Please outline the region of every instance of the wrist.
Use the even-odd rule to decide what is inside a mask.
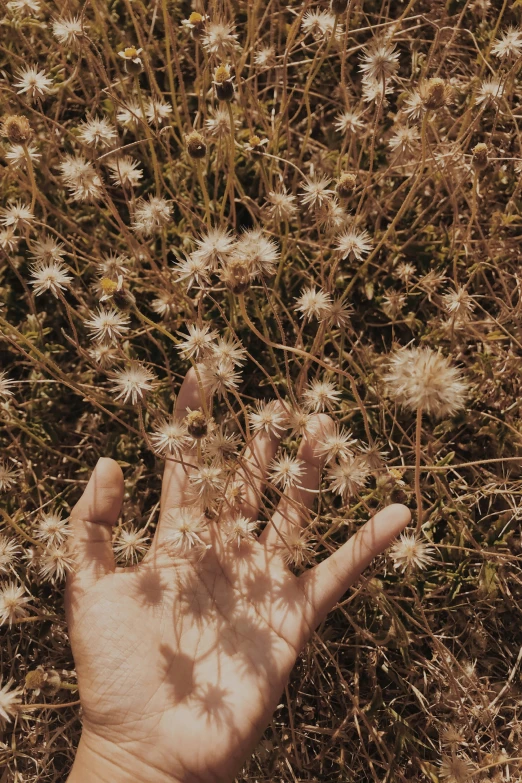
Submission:
[[[179,779],[159,769],[154,769],[130,752],[119,746],[98,737],[90,737],[83,733],[80,740],[73,766],[67,779],[67,783],[185,783]]]

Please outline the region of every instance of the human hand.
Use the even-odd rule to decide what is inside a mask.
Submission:
[[[271,717],[299,652],[317,626],[378,552],[382,552],[410,521],[409,509],[397,503],[382,510],[331,556],[297,578],[285,564],[286,536],[304,522],[320,481],[320,465],[313,446],[334,426],[328,415],[314,415],[298,453],[305,467],[300,486],[287,489],[274,516],[259,537],[227,542],[232,512],[224,512],[218,521],[210,519],[199,536],[208,547],[199,561],[189,549],[186,554],[172,550],[172,537],[187,506],[194,502],[187,473],[196,456],[189,450],[182,461],[166,460],[159,523],[151,548],[137,567],[115,567],[112,545],[112,527],[119,517],[124,489],[122,471],[114,460],[100,459],[82,496],[71,513],[73,548],[79,567],[68,577],[65,596],[67,618],[83,708],[83,732],[69,783],[140,781],[148,783],[213,783],[232,780],[255,747]],[[256,520],[264,476],[278,446],[278,439],[263,432],[256,435],[245,452],[242,470],[244,486],[242,514]],[[195,373],[190,370],[180,390],[174,415],[179,418],[189,409],[201,408],[202,401]]]

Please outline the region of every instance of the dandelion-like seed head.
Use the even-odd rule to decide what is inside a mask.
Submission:
[[[411,410],[421,410],[438,418],[452,415],[464,406],[467,393],[467,387],[462,378],[459,370],[451,365],[448,359],[439,352],[434,351],[428,347],[415,347],[396,351],[390,358],[388,373],[385,378],[389,393],[398,403]]]
[[[146,395],[154,389],[156,385],[156,377],[153,372],[142,364],[136,361],[131,361],[128,367],[114,374],[113,381],[113,392],[116,392],[115,400],[121,399],[126,404],[129,400],[133,405],[144,400]]]
[[[389,549],[389,554],[394,563],[394,567],[404,572],[409,569],[423,569],[434,562],[431,555],[435,550],[422,537],[415,534],[402,533],[400,539]]]

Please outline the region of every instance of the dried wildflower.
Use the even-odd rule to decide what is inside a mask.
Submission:
[[[391,319],[396,319],[399,314],[401,314],[407,299],[406,295],[403,293],[392,289],[388,289],[382,299],[381,306],[385,314]]]
[[[317,456],[324,460],[326,465],[334,460],[346,460],[353,457],[354,453],[354,447],[357,441],[345,427],[336,424],[333,431],[327,434],[316,442],[314,451]]]
[[[20,546],[14,539],[8,538],[4,535],[0,535],[0,573],[8,573],[10,569],[16,565],[19,554],[21,550]]]
[[[429,555],[435,551],[422,537],[415,534],[410,534],[402,533],[400,539],[390,549],[389,554],[393,561],[395,568],[404,571],[414,569],[423,569],[434,562],[433,558]]]
[[[220,497],[225,485],[225,473],[222,465],[219,461],[215,460],[207,464],[202,465],[189,476],[190,483],[200,501],[207,506]]]
[[[288,566],[293,565],[298,567],[309,561],[313,550],[312,542],[313,538],[305,531],[294,525],[283,537],[285,541],[281,548],[281,556],[283,560]]]
[[[24,606],[31,600],[25,594],[25,587],[18,583],[11,581],[8,583],[4,583],[0,589],[0,626],[9,623],[10,628],[15,620],[30,614]]]
[[[118,54],[124,60],[125,70],[129,75],[138,76],[143,70],[144,66],[141,58],[142,48],[137,49],[131,46],[119,51]]]
[[[309,11],[304,14],[301,24],[301,28],[304,35],[311,35],[316,40],[327,39],[331,37],[335,29],[337,38],[342,34],[342,30],[339,25],[336,26],[336,22],[335,15],[325,11]]]
[[[350,316],[353,312],[353,307],[347,304],[343,298],[339,298],[333,300],[327,307],[324,318],[328,323],[340,329],[346,329],[350,322]]]
[[[71,16],[69,17],[62,17],[54,20],[52,26],[53,34],[62,45],[73,47],[79,47],[85,34],[84,24],[80,16]]]
[[[42,10],[39,0],[9,0],[6,4],[7,9],[16,15],[38,16]]]
[[[85,145],[97,148],[105,148],[113,146],[117,139],[117,131],[107,118],[103,117],[95,117],[82,123],[78,128],[78,137]]]
[[[339,495],[345,500],[357,494],[365,484],[370,474],[369,465],[363,457],[357,456],[352,459],[345,459],[335,463],[331,467],[327,475],[330,485],[329,487],[331,491]]]
[[[59,165],[63,181],[69,189],[72,199],[76,201],[93,201],[99,199],[102,194],[102,183],[100,178],[93,165],[81,156],[66,155]]]
[[[64,580],[67,574],[74,571],[76,564],[74,557],[71,556],[66,546],[62,545],[60,546],[50,546],[41,554],[39,561],[39,575],[45,581],[49,581],[53,583]]]
[[[477,171],[481,171],[485,169],[488,165],[488,146],[484,143],[479,143],[472,149],[472,167]]]
[[[116,393],[116,400],[122,399],[125,404],[130,400],[133,405],[143,400],[146,394],[154,389],[156,385],[156,377],[148,368],[136,361],[131,361],[130,365],[126,368],[116,373],[113,378],[114,384],[112,391]]]
[[[397,128],[394,134],[389,140],[388,144],[390,148],[400,159],[409,158],[417,152],[420,138],[418,129],[414,127],[404,125]]]
[[[185,554],[195,547],[204,545],[201,535],[204,531],[206,527],[204,516],[197,507],[182,507],[168,510],[165,514],[166,525],[169,529],[169,533],[167,538],[165,538],[164,545],[168,552],[173,556],[177,556]]]
[[[363,77],[362,82],[362,96],[364,101],[368,103],[382,103],[384,106],[387,102],[386,96],[392,93],[393,89],[391,81],[376,80],[369,77]]]
[[[247,352],[240,342],[231,336],[222,337],[220,336],[215,344],[212,345],[212,352],[215,359],[219,361],[223,361],[228,360],[234,365],[242,366],[245,362]]]
[[[374,40],[364,51],[361,65],[359,67],[366,77],[377,82],[381,83],[393,76],[394,76],[399,66],[399,54],[393,45],[386,41]]]
[[[197,248],[192,255],[202,260],[206,264],[209,269],[215,269],[220,264],[224,264],[230,255],[234,245],[235,241],[231,234],[224,229],[217,227],[209,229],[196,240]]]
[[[11,718],[15,716],[18,712],[17,707],[21,702],[22,690],[18,688],[10,689],[14,681],[11,677],[0,689],[0,723],[11,722]]]
[[[352,195],[354,190],[355,190],[357,179],[356,175],[350,172],[345,172],[347,173],[342,174],[337,182],[336,187],[337,194],[342,198],[348,198]]]
[[[329,294],[321,289],[316,290],[315,287],[310,287],[303,290],[301,294],[296,300],[296,304],[295,309],[301,312],[303,318],[308,321],[314,318],[321,320],[327,316],[331,302],[331,298]]]
[[[164,456],[168,455],[179,458],[181,453],[191,446],[191,440],[185,422],[172,418],[169,420],[164,420],[157,425],[151,436],[151,442],[155,452],[159,455]]]
[[[455,754],[450,756],[446,755],[442,756],[439,773],[446,783],[471,783],[476,771],[475,767],[469,759]]]
[[[179,300],[176,294],[167,291],[163,291],[159,295],[151,304],[153,311],[162,317],[166,318],[174,315],[179,310]],[[182,279],[181,277],[177,279]]]
[[[256,540],[255,532],[257,531],[258,523],[242,515],[238,515],[228,520],[224,526],[225,538],[225,542],[229,544],[233,543],[239,548],[243,542]]]
[[[224,57],[229,53],[238,49],[239,47],[234,25],[222,20],[215,20],[217,21],[208,22],[204,33],[201,38],[201,43],[203,47],[208,53],[220,58]]]
[[[415,266],[408,262],[400,262],[397,266],[393,273],[394,277],[399,279],[406,284],[408,283],[411,278],[415,275],[417,271]]]
[[[269,192],[267,198],[269,205],[267,209],[268,215],[273,219],[280,222],[289,221],[294,217],[297,211],[295,204],[296,197],[286,191],[285,187],[280,188]]]
[[[331,179],[326,176],[321,177],[315,176],[311,176],[302,186],[301,200],[302,204],[310,208],[316,207],[320,207],[332,199],[335,192],[328,187],[331,183]]]
[[[240,261],[244,262],[249,269],[252,276],[269,277],[276,273],[279,260],[279,250],[275,241],[265,236],[261,229],[248,229],[243,232],[234,246],[231,256],[231,260]]]
[[[220,427],[209,437],[205,441],[203,445],[203,451],[206,457],[217,460],[226,460],[237,454],[240,443],[240,439],[237,435],[224,432]]]
[[[210,112],[210,116],[205,120],[205,127],[209,135],[218,139],[230,136],[231,127],[230,126],[230,116],[228,110],[220,107]],[[234,117],[234,126],[236,129],[239,125],[238,121]]]
[[[460,320],[467,320],[475,305],[474,297],[467,292],[466,288],[462,286],[458,286],[456,290],[448,290],[442,297],[443,306],[448,313],[454,318]]]
[[[65,290],[67,286],[71,284],[72,279],[63,263],[59,261],[50,261],[48,262],[38,262],[31,267],[31,276],[30,283],[33,287],[35,295],[38,296],[49,290],[57,299],[60,291]]]
[[[111,171],[110,177],[114,182],[122,187],[136,187],[140,182],[143,176],[143,170],[139,167],[139,163],[130,156],[122,156],[113,161],[110,161],[108,165]]]
[[[16,236],[12,227],[0,230],[0,247],[10,252],[14,252],[18,247],[20,241],[20,237]]]
[[[10,204],[6,207],[2,209],[2,214],[0,218],[0,224],[7,228],[13,228],[13,230],[20,230],[30,226],[35,218],[31,208],[26,204],[19,200]]]
[[[293,408],[289,410],[287,426],[290,428],[292,435],[302,436],[308,433],[309,426],[312,419],[313,414],[309,411],[304,410],[300,408]]]
[[[147,550],[148,542],[148,536],[132,525],[129,529],[121,528],[113,548],[115,553],[118,557],[122,558],[125,563],[137,563],[139,559],[140,555],[144,554]]]
[[[8,377],[6,371],[0,371],[0,398],[7,399],[13,395],[12,387],[15,385],[15,381],[9,378]]]
[[[171,221],[171,206],[168,200],[155,196],[149,196],[148,200],[142,199],[137,203],[132,227],[137,233],[146,236],[150,236],[167,224]]]
[[[287,415],[278,401],[274,400],[267,402],[256,400],[255,405],[257,410],[249,412],[249,421],[251,429],[255,433],[264,431],[267,434],[274,437],[278,437],[283,430],[287,427]]]
[[[218,336],[217,330],[212,330],[208,324],[206,324],[200,327],[193,323],[187,324],[188,336],[181,332],[177,333],[186,338],[178,343],[177,347],[183,358],[188,359],[192,358],[199,359],[207,353],[211,351],[213,342]]]
[[[85,321],[85,325],[92,334],[93,338],[101,342],[110,342],[119,339],[128,331],[129,325],[129,317],[125,314],[114,308],[99,308],[97,313],[93,313],[89,319]]]
[[[14,168],[23,168],[27,167],[27,159],[29,158],[32,163],[35,164],[39,162],[41,158],[41,154],[35,144],[24,145],[16,144],[14,145],[10,145],[5,154],[5,157],[8,164]]]
[[[336,198],[332,198],[322,206],[316,208],[316,216],[317,224],[322,228],[326,230],[334,229],[338,230],[346,224],[348,216]]]
[[[275,51],[273,47],[266,47],[258,50],[255,55],[254,60],[255,65],[261,68],[272,68],[276,63],[276,55]]]
[[[482,82],[476,96],[476,103],[480,105],[482,103],[486,104],[493,103],[499,103],[504,93],[504,84],[496,77],[492,77],[491,79],[487,79]]]
[[[519,58],[522,53],[522,31],[510,25],[500,38],[496,40],[490,52],[500,59]]]
[[[334,383],[327,381],[315,380],[310,383],[308,387],[303,393],[303,403],[308,410],[315,412],[320,412],[326,409],[331,410],[338,404],[341,396],[341,391],[337,390]]]
[[[343,134],[356,133],[363,128],[363,122],[361,118],[361,113],[355,110],[346,110],[346,111],[338,115],[335,120],[334,126],[336,130]]]
[[[339,255],[342,259],[355,259],[362,262],[363,257],[369,253],[372,245],[369,233],[365,230],[359,231],[352,226],[336,238],[336,248]]]
[[[120,108],[116,115],[117,122],[125,126],[130,127],[138,125],[139,122],[144,120],[142,110],[140,104],[136,101],[131,101],[120,107]]]
[[[209,428],[209,423],[205,415],[202,410],[193,410],[188,412],[185,418],[188,434],[194,439],[199,440],[207,435]]]
[[[172,113],[172,106],[169,102],[152,98],[147,103],[145,109],[145,114],[149,124],[153,124],[160,125],[164,122],[168,121],[171,113]]]
[[[188,153],[191,158],[196,160],[204,158],[207,152],[207,146],[203,136],[196,131],[193,131],[186,137],[185,141]]]
[[[275,485],[284,489],[291,487],[299,487],[301,478],[305,469],[305,465],[303,461],[287,454],[283,454],[273,459],[269,467],[268,471],[270,479]]]
[[[390,358],[389,371],[385,378],[390,395],[400,404],[412,410],[420,409],[439,418],[452,415],[464,406],[467,392],[467,387],[457,369],[451,366],[449,360],[439,352],[434,351],[428,347],[415,347],[396,351]]]
[[[40,540],[49,546],[58,546],[64,543],[71,534],[71,530],[67,523],[67,519],[63,519],[57,511],[53,511],[42,514],[39,520],[35,535]]]
[[[52,80],[46,74],[45,70],[38,70],[38,66],[33,66],[20,69],[18,75],[18,81],[13,84],[18,94],[27,94],[28,98],[33,102],[37,99],[41,99],[46,95],[51,93],[51,88],[53,84]]]
[[[33,132],[28,119],[24,116],[18,115],[9,115],[3,118],[1,130],[1,134],[6,137],[11,144],[16,145],[26,145],[32,140]]]
[[[196,285],[201,287],[210,283],[210,273],[211,269],[210,264],[206,261],[204,257],[195,251],[192,255],[172,267],[177,281],[186,283],[188,292],[192,286]]]
[[[204,386],[211,394],[217,394],[220,398],[230,391],[237,390],[242,379],[240,373],[235,370],[233,362],[229,358],[218,359],[214,356],[203,359],[201,370],[201,375]]]

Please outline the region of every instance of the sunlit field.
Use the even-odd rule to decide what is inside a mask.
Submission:
[[[158,524],[162,467],[189,446],[198,454],[189,482],[206,520],[232,519],[229,547],[256,536],[269,522],[282,495],[298,491],[305,467],[297,447],[317,413],[332,418],[314,452],[322,471],[322,485],[303,527],[290,526],[280,542],[289,567],[298,575],[338,549],[369,517],[389,503],[405,503],[413,520],[389,549],[376,557],[303,649],[270,726],[236,783],[522,783],[522,522],[521,504],[522,228],[522,3],[518,0],[340,0],[309,2],[270,0],[90,0],[8,0],[0,5],[1,196],[0,201],[0,783],[65,783],[83,726],[78,687],[64,613],[64,581],[77,565],[70,549],[69,515],[99,457],[115,458],[123,469],[127,493],[112,542],[118,566],[136,565],[147,551]],[[240,473],[245,451],[258,432],[282,439],[271,465],[258,519],[244,514]],[[209,403],[182,420],[173,416],[176,393],[191,366]],[[198,551],[200,526],[176,544]]]

